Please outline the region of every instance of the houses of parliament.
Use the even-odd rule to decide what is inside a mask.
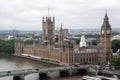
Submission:
[[[110,24],[109,23],[109,19],[107,15],[107,13],[105,13],[105,18],[104,16],[102,27],[101,25],[100,37],[100,41],[99,45],[95,46],[86,46],[86,44],[84,36],[81,37],[80,45],[76,44],[76,42],[74,41],[68,40],[64,38],[64,36],[62,24],[61,24],[57,40],[55,37],[55,17],[46,16],[48,17],[44,18],[43,16],[42,21],[42,38],[39,40],[34,40],[33,43],[32,48],[31,46],[27,46],[25,45],[23,40],[15,40],[15,55],[20,56],[22,56],[22,54],[25,54],[40,57],[42,58],[40,59],[46,60],[62,65],[67,66],[77,64],[81,64],[85,63],[92,64],[101,64],[106,63],[111,59],[112,55],[111,43],[112,29]]]

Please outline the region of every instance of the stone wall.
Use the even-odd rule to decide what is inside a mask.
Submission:
[[[24,53],[22,54],[34,55],[34,51],[33,47],[24,47]]]
[[[97,61],[98,54],[96,53],[81,53],[77,54],[74,54],[74,63],[79,63],[80,64],[87,63],[92,64],[96,64],[98,60]]]
[[[32,47],[24,47],[24,53],[22,54],[26,54],[35,56],[42,57],[44,59],[56,62],[60,62],[60,55],[59,50],[51,50],[46,48],[34,47],[36,48]]]

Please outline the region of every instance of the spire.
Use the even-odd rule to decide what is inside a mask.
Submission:
[[[104,21],[108,21],[107,11],[105,11],[105,14]]]
[[[62,30],[62,24],[61,22],[60,30]]]
[[[60,31],[59,30],[60,34],[64,34],[63,33],[62,23],[61,22]]]
[[[102,27],[110,27],[109,20],[109,19],[107,15],[107,11],[105,11],[105,16],[103,22]]]
[[[59,34],[59,39],[58,37],[59,40],[58,41],[59,45],[62,45],[64,40],[64,34],[63,33],[62,22],[60,27]]]
[[[44,17],[42,17],[42,21],[44,22]]]
[[[53,22],[55,22],[55,17],[53,15]]]

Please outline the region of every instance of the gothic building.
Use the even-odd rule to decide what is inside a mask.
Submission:
[[[111,38],[112,32],[111,25],[110,27],[109,20],[106,12],[103,23],[101,27],[101,31],[100,42],[100,48],[99,61],[100,59],[101,63],[108,62],[112,56],[111,42]]]
[[[43,16],[42,21],[42,31],[43,29],[42,40],[40,41],[34,41],[34,42],[33,46],[26,46],[22,40],[16,40],[15,45],[15,55],[19,56],[23,56],[23,54],[26,54],[26,56],[31,56],[42,57],[40,58],[44,60],[48,60],[50,61],[58,64],[68,66],[66,65],[81,64],[85,63],[92,64],[98,64],[98,63],[102,64],[107,62],[111,59],[112,55],[111,44],[111,38],[112,30],[110,25],[109,22],[108,17],[106,12],[103,23],[101,27],[100,36],[100,42],[99,46],[86,46],[85,38],[83,35],[81,38],[82,42],[81,40],[80,45],[76,45],[74,41],[72,41],[64,39],[64,35],[63,31],[62,24],[61,25],[58,36],[58,40],[56,43],[55,38],[55,18],[51,19],[51,17],[50,16],[46,17],[46,20]],[[57,44],[57,48],[56,46]]]
[[[43,16],[42,22],[42,26],[43,36],[42,35],[43,43],[45,43],[47,46],[48,42],[50,45],[54,45],[55,41],[55,33],[54,35],[55,31],[54,33],[55,23],[55,21],[54,16],[52,21],[50,16],[49,16],[45,18],[47,19],[45,20]]]
[[[59,33],[58,37],[59,35],[58,41],[58,45],[61,46],[63,44],[64,40],[64,35],[63,31],[62,24],[61,24],[59,32]]]

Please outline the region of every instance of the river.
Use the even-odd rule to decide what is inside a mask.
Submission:
[[[43,68],[54,67],[58,67],[55,65],[49,64],[37,61],[33,60],[26,59],[17,57],[10,56],[6,56],[0,55],[0,71],[4,71],[19,70],[24,69],[39,68]],[[38,80],[38,73],[33,73],[35,74],[30,74],[26,76],[25,75],[25,80]],[[76,76],[78,77],[65,78],[55,79],[52,80],[80,80],[80,77]],[[7,76],[5,77],[1,77],[0,80],[13,80],[13,77],[11,76]]]

